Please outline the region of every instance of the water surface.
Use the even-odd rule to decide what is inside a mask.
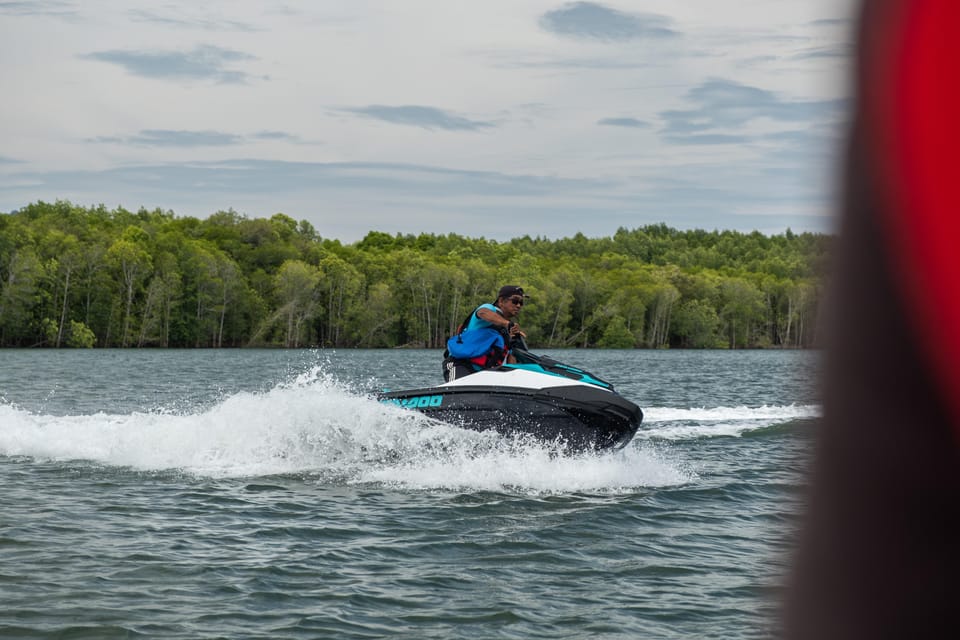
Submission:
[[[797,514],[802,475],[819,409],[815,385],[817,354],[808,352],[545,351],[602,376],[645,409],[644,428],[624,451],[599,455],[558,456],[547,448],[439,425],[369,398],[375,390],[424,386],[441,380],[436,351],[132,350],[3,350],[0,361],[0,637],[75,638],[765,638],[773,634],[778,595]]]

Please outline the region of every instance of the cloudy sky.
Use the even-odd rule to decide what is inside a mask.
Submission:
[[[677,228],[831,232],[837,161],[846,119],[853,6],[851,0],[618,0],[569,3],[551,0],[442,0],[260,1],[0,0],[0,212],[10,212],[33,201],[67,199],[77,204],[157,208],[198,217],[230,208],[253,218],[280,213],[312,222],[322,236],[353,242],[373,229],[391,233],[448,232],[499,239],[521,236],[609,236],[619,228],[663,222]]]

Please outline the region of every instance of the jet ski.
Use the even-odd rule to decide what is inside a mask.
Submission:
[[[578,452],[622,449],[630,442],[642,422],[643,414],[639,407],[616,392],[613,385],[581,369],[514,347],[517,363],[479,371],[434,387],[381,393],[379,399],[383,402],[415,410],[443,422],[479,431],[493,430],[505,436],[528,435],[546,443],[556,443],[566,450]]]

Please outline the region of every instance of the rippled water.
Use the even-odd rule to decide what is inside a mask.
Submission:
[[[557,456],[546,448],[440,425],[369,399],[370,391],[419,386],[440,381],[436,351],[7,351],[0,357],[0,637],[77,638],[581,638],[758,638],[771,636],[799,500],[799,486],[817,416],[816,354],[805,352],[552,351],[550,355],[600,374],[645,409],[644,427],[628,448],[610,455]]]

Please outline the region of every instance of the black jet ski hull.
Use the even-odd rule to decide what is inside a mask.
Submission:
[[[382,401],[416,410],[436,419],[453,425],[481,431],[492,430],[506,436],[525,434],[547,443],[556,443],[569,450],[579,451],[620,449],[630,442],[642,422],[643,414],[639,407],[612,391],[588,385],[563,386],[534,389],[482,385],[472,386],[468,383],[457,386],[444,386],[384,393],[380,397]]]

